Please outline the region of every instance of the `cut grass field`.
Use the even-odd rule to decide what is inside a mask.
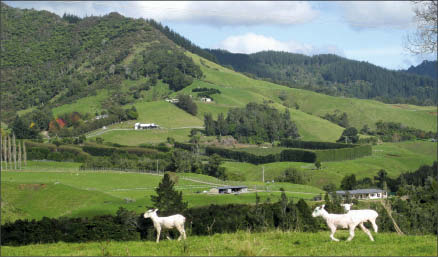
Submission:
[[[162,240],[158,244],[152,241],[135,241],[119,242],[113,241],[81,243],[66,243],[62,242],[51,244],[38,244],[18,247],[2,246],[2,255],[7,256],[118,256],[437,256],[437,250],[436,237],[432,235],[422,236],[400,236],[394,233],[382,233],[374,234],[375,239],[374,243],[361,231],[356,231],[356,237],[350,242],[345,241],[348,235],[347,230],[339,231],[335,234],[341,241],[336,243],[330,240],[328,231],[314,233],[271,230],[270,231],[257,233],[245,231],[240,231],[233,233],[216,234],[209,236],[188,236],[186,241]]]
[[[286,168],[291,167],[304,171],[310,180],[308,184],[320,188],[329,183],[333,183],[338,186],[343,177],[350,174],[355,174],[357,179],[365,177],[373,178],[380,169],[385,169],[390,177],[394,178],[403,172],[412,171],[416,170],[422,165],[431,165],[436,159],[437,146],[434,142],[420,141],[409,141],[411,142],[389,143],[373,146],[373,155],[357,159],[338,162],[323,162],[321,170],[316,170],[315,166],[311,163],[295,162],[279,162],[260,165],[255,165],[247,163],[235,162],[226,162],[221,166],[225,167],[228,174],[237,174],[249,181],[262,181],[262,166],[264,166],[264,175],[266,180],[273,180],[280,176]]]
[[[162,178],[163,175],[109,171],[78,171],[78,164],[73,163],[43,162],[29,161],[28,166],[22,171],[2,171],[1,176],[2,224],[8,221],[13,221],[17,219],[40,219],[44,216],[51,217],[89,217],[106,214],[115,214],[120,206],[140,213],[146,210],[147,206],[153,206],[149,196],[155,195],[155,190]],[[266,187],[260,182],[238,182],[222,181],[212,177],[198,174],[183,173],[185,174],[177,174],[178,178],[175,189],[183,192],[184,200],[188,202],[189,207],[200,206],[212,204],[223,204],[234,203],[251,204],[255,203],[255,193],[250,193],[235,195],[213,195],[201,193],[219,185],[247,185],[251,190],[255,189],[260,190],[259,195],[262,201],[269,199],[276,202],[280,197],[280,187],[285,188],[287,197],[309,199],[323,191],[315,187],[282,183]]]

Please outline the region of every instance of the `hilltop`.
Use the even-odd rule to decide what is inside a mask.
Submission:
[[[131,128],[135,122],[156,122],[165,129],[158,132],[142,132],[150,135],[139,140],[134,131],[114,130],[101,135],[106,140],[122,143],[128,140],[129,144],[164,141],[169,136],[186,141],[191,127],[203,126],[204,113],[212,113],[215,119],[219,113],[224,113],[233,108],[242,107],[251,102],[266,103],[282,111],[288,109],[303,140],[336,141],[345,128],[320,117],[337,112],[346,112],[351,125],[359,129],[366,125],[373,129],[378,120],[397,122],[407,126],[428,131],[436,131],[436,110],[432,107],[422,107],[411,105],[393,105],[371,100],[329,96],[303,89],[293,88],[255,79],[215,63],[215,57],[169,29],[151,20],[125,18],[116,12],[104,16],[80,18],[67,15],[61,17],[46,11],[24,10],[9,7],[2,3],[2,47],[2,83],[3,91],[1,104],[3,122],[11,123],[16,114],[32,117],[32,111],[41,110],[56,117],[66,113],[77,112],[92,116],[119,106],[125,109],[135,106],[139,116],[130,121],[113,125],[108,128]],[[163,101],[167,97],[175,97],[181,93],[193,95],[198,108],[197,116],[192,116]],[[222,93],[213,95],[214,101],[210,103],[201,102],[198,94],[192,91],[197,88],[215,88]],[[347,63],[349,61],[333,56],[315,58],[315,60],[329,60],[328,64]],[[29,125],[32,120],[28,118]]]

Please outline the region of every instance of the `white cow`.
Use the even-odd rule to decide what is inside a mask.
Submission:
[[[350,235],[346,241],[351,241],[354,237],[354,232],[355,228],[359,225],[364,232],[368,235],[371,241],[375,241],[374,240],[370,232],[362,223],[370,219],[373,220],[373,229],[377,232],[377,225],[375,225],[375,220],[378,216],[376,212],[372,214],[373,217],[370,216],[371,212],[362,212],[350,211],[345,214],[330,214],[324,209],[325,205],[319,206],[321,207],[316,207],[311,216],[316,217],[321,216],[326,222],[331,231],[330,238],[334,241],[340,241],[334,237],[335,232],[338,227],[345,228],[349,228]],[[366,211],[372,211],[371,209]]]
[[[156,242],[158,243],[159,242],[160,234],[162,229],[171,229],[175,228],[179,231],[180,235],[178,239],[179,240],[181,240],[182,235],[184,239],[186,239],[186,235],[184,227],[184,225],[186,218],[183,216],[179,214],[174,215],[166,217],[158,217],[157,213],[158,209],[154,209],[156,210],[148,210],[148,211],[144,213],[144,218],[151,218],[153,222],[155,228],[157,232],[157,237]],[[170,239],[169,236],[168,239]]]

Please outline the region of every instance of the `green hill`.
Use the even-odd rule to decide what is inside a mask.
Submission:
[[[230,66],[235,70],[253,76],[296,88],[301,88],[335,96],[355,97],[365,99],[376,99],[389,103],[409,103],[423,105],[429,105],[436,104],[435,93],[437,85],[434,77],[423,77],[416,74],[431,74],[436,67],[436,63],[420,67],[417,73],[412,68],[410,74],[400,71],[394,71],[379,67],[366,62],[357,61],[330,54],[324,54],[309,56],[285,52],[265,51],[252,54],[236,54],[221,50],[209,50],[211,54],[215,55],[219,64]]]

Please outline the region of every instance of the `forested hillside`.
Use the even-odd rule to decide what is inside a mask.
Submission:
[[[129,103],[144,90],[161,80],[169,85],[170,89],[178,90],[192,83],[193,78],[199,78],[203,74],[192,60],[184,55],[184,50],[167,37],[160,31],[167,31],[167,35],[174,33],[155,22],[138,19],[125,18],[117,13],[111,13],[102,17],[88,17],[81,19],[72,15],[65,15],[61,17],[49,12],[13,8],[1,3],[1,62],[2,78],[1,89],[3,93],[1,97],[2,120],[9,122],[14,118],[16,111],[36,107],[46,107],[51,108],[68,103],[86,96],[96,95],[98,89],[110,89],[108,105]],[[128,92],[121,92],[121,82],[126,79],[137,80],[141,77],[148,77],[148,83],[137,88],[131,86]],[[188,40],[174,35],[172,39],[182,45],[189,46],[195,51],[202,53],[200,49],[191,44]]]
[[[436,86],[436,81],[429,77],[421,76],[400,71],[394,71],[379,67],[369,63],[351,60],[330,54],[323,54],[310,57],[306,55],[272,51],[265,51],[252,54],[236,54],[221,50],[208,50],[215,55],[221,65],[231,67],[235,70],[257,78],[261,78],[275,83],[314,91],[330,95],[379,100],[388,103],[406,103],[418,105],[431,105],[436,104],[435,92]]]
[[[420,64],[416,66],[411,66],[408,70],[407,68],[406,72],[414,74],[422,75],[432,77],[430,78],[437,79],[438,77],[438,62],[436,61],[429,61],[425,60]]]

